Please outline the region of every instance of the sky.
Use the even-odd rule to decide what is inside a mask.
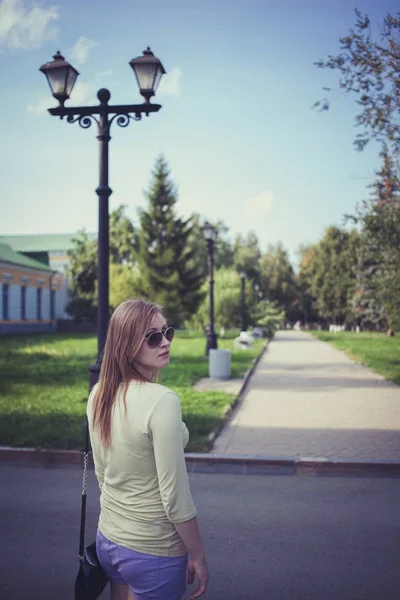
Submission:
[[[97,91],[105,86],[112,94],[110,103],[127,104],[142,102],[129,61],[149,46],[167,70],[154,100],[163,106],[159,112],[123,128],[113,124],[110,146],[110,211],[122,204],[127,205],[126,214],[136,223],[138,209],[146,206],[145,194],[157,156],[164,154],[178,191],[177,214],[188,217],[194,211],[209,220],[224,220],[232,236],[254,232],[258,237],[261,250],[280,241],[295,263],[299,245],[318,242],[329,225],[343,226],[343,214],[353,212],[357,203],[369,195],[367,187],[379,166],[378,147],[372,143],[361,153],[354,150],[356,98],[338,89],[338,74],[317,68],[314,62],[340,51],[339,39],[355,24],[354,4],[349,0],[192,0],[153,0],[149,3],[129,0],[47,0],[0,0],[0,56],[1,90],[0,133],[1,204],[0,235],[58,233],[97,230],[98,143],[94,124],[89,130],[48,115],[47,109],[56,105],[43,74],[38,69],[58,51],[81,73],[67,105],[97,104]],[[399,4],[393,0],[358,0],[356,7],[369,15],[376,28],[387,11],[395,15]],[[333,87],[331,110],[323,113],[312,109],[313,103],[325,96],[324,86]]]

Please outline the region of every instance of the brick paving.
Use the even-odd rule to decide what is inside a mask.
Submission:
[[[275,335],[254,373],[241,400],[213,445],[212,453],[228,454],[359,459],[400,459],[400,388],[369,369],[353,361],[344,353],[304,332],[279,331]]]

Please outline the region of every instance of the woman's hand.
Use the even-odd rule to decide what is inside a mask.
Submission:
[[[205,557],[199,560],[194,560],[189,555],[188,566],[188,578],[187,580],[188,584],[193,584],[196,575],[198,579],[198,588],[194,593],[190,595],[189,600],[193,600],[198,598],[203,595],[206,591],[209,579],[209,574],[208,569],[207,562]]]

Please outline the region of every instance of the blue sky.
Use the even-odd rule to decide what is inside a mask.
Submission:
[[[132,0],[44,0],[38,5],[29,0],[0,0],[0,69],[2,76],[0,123],[2,138],[0,153],[2,180],[0,234],[68,233],[81,229],[97,231],[98,144],[94,125],[88,131],[50,116],[45,109],[55,105],[44,76],[37,69],[58,50],[81,72],[68,105],[97,104],[96,93],[102,86],[110,89],[115,104],[141,102],[136,82],[128,62],[149,45],[163,63],[168,73],[155,100],[164,105],[160,112],[124,129],[114,125],[110,147],[110,209],[127,203],[127,214],[136,221],[138,208],[145,205],[143,191],[148,187],[150,172],[158,155],[164,153],[179,191],[178,212],[186,216],[194,211],[209,219],[223,219],[233,234],[255,231],[263,251],[269,243],[282,242],[294,261],[299,244],[316,242],[330,224],[342,225],[342,215],[353,211],[356,203],[368,195],[366,187],[379,165],[377,146],[372,145],[360,154],[351,145],[358,130],[354,127],[355,99],[339,91],[333,94],[332,110],[324,114],[311,109],[312,104],[323,96],[322,86],[337,86],[337,75],[314,67],[313,62],[339,51],[339,40],[355,23],[354,4],[348,0],[239,0],[201,1],[182,0],[139,2]],[[399,5],[393,0],[358,0],[357,7],[368,14],[376,25],[387,11],[395,14]]]

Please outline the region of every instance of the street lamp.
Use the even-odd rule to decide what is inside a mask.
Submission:
[[[245,272],[241,271],[239,274],[241,279],[241,320],[242,324],[241,325],[241,329],[242,331],[246,331],[246,317],[245,296],[245,284],[246,276]]]
[[[131,60],[130,64],[135,73],[141,94],[145,100],[142,104],[122,105],[108,105],[111,95],[108,89],[100,89],[97,94],[99,105],[93,106],[64,107],[65,103],[69,98],[78,76],[78,71],[67,62],[59,51],[53,56],[53,60],[39,68],[46,76],[53,95],[60,104],[55,108],[48,109],[50,114],[62,118],[67,117],[67,123],[77,123],[84,129],[89,128],[93,121],[97,123],[100,154],[100,170],[99,185],[96,191],[99,199],[98,254],[98,290],[97,331],[98,345],[96,362],[90,366],[90,388],[98,382],[102,353],[106,337],[109,317],[109,197],[112,191],[108,184],[109,166],[108,146],[110,139],[110,128],[115,119],[119,127],[126,127],[131,121],[140,121],[143,113],[147,116],[153,112],[158,112],[162,105],[150,103],[150,99],[155,93],[161,78],[165,71],[159,59],[147,48],[140,57]]]
[[[214,271],[214,246],[216,235],[215,228],[206,221],[201,228],[202,231],[207,244],[208,256],[209,278],[209,326],[207,329],[207,336],[206,355],[208,356],[210,349],[217,349],[217,336],[214,330],[214,281],[213,277]]]

